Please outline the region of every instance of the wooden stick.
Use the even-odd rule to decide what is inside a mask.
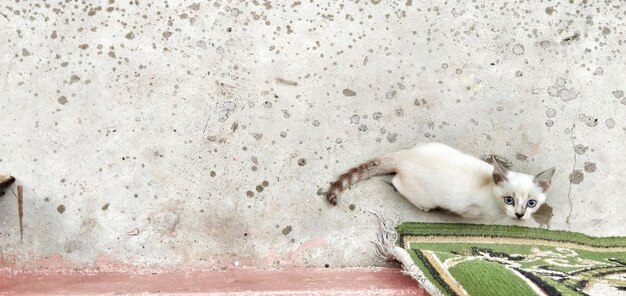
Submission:
[[[18,214],[19,218],[20,234],[20,239],[22,243],[23,241],[23,186],[18,184],[17,188],[18,192],[17,196],[18,202]]]

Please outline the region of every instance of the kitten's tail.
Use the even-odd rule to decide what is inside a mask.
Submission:
[[[390,156],[384,156],[366,162],[350,169],[338,177],[335,181],[331,183],[329,189],[325,194],[326,198],[331,204],[336,205],[337,203],[337,195],[348,187],[360,181],[373,176],[390,174],[395,173],[396,169],[394,158]]]
[[[15,180],[16,179],[12,176],[8,175],[0,175],[0,189],[1,189],[8,186],[14,182]]]

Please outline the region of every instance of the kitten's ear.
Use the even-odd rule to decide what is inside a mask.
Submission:
[[[541,188],[544,193],[547,191],[551,184],[551,180],[555,172],[555,168],[553,167],[551,168],[546,170],[536,175],[534,180],[537,185]]]
[[[499,184],[500,183],[508,180],[506,176],[508,172],[508,168],[507,170],[496,158],[492,156],[492,160],[494,169],[492,175],[495,184]]]

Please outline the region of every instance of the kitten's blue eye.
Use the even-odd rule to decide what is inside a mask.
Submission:
[[[528,207],[533,208],[537,205],[537,201],[535,200],[528,200],[527,205]]]
[[[514,204],[514,200],[513,197],[509,196],[505,196],[507,197],[504,197],[504,200],[505,204],[509,205],[513,205]]]

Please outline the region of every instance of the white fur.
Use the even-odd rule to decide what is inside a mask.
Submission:
[[[477,218],[496,219],[505,214],[517,220],[515,213],[525,213],[520,219],[526,220],[542,205],[546,198],[542,188],[537,185],[537,181],[534,176],[511,171],[505,171],[506,177],[505,181],[496,184],[493,179],[494,167],[484,161],[441,143],[427,143],[419,144],[411,149],[403,150],[383,156],[379,160],[392,164],[395,168],[396,174],[392,181],[398,192],[420,209],[427,211],[437,208],[443,208],[468,218]],[[504,196],[512,196],[515,201],[515,206],[505,205]],[[537,201],[536,207],[531,208],[525,206],[530,198]],[[552,170],[548,177],[552,178]]]

